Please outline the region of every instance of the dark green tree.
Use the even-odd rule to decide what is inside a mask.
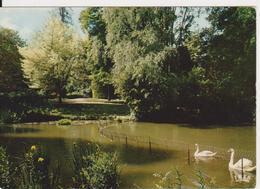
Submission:
[[[141,119],[149,119],[159,117],[163,118],[161,112],[167,113],[176,106],[178,91],[178,80],[177,76],[180,71],[191,70],[191,65],[186,69],[189,58],[187,50],[181,42],[180,38],[185,38],[193,19],[189,19],[183,18],[181,26],[183,30],[179,30],[180,25],[177,23],[180,18],[176,15],[180,10],[176,8],[168,7],[166,8],[127,8],[123,9],[117,8],[108,8],[104,10],[104,19],[107,25],[107,45],[110,50],[111,55],[115,64],[113,71],[113,82],[116,87],[117,92],[126,100],[136,118]],[[176,36],[177,31],[182,33]]]
[[[103,8],[96,7],[94,8],[87,8],[81,12],[80,18],[80,22],[83,29],[87,35],[88,39],[85,46],[88,68],[91,75],[90,79],[91,83],[90,89],[91,87],[93,97],[98,98],[107,98],[109,99],[114,96],[114,89],[111,83],[110,78],[110,74],[112,67],[112,63],[109,57],[108,50],[106,46],[106,24],[103,19],[102,14],[103,16]]]
[[[19,52],[19,48],[24,46],[24,43],[19,36],[17,32],[10,29],[0,28],[0,93],[12,92],[13,91],[22,90],[26,88],[26,85],[21,65],[22,57],[20,53]]]

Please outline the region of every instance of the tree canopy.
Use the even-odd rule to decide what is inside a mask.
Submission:
[[[25,44],[20,37],[17,32],[10,29],[8,29],[0,27],[0,93],[11,92],[13,91],[22,90],[26,88],[26,84],[25,79],[23,76],[23,72],[21,68],[21,64],[22,58],[21,54],[19,52],[19,47],[21,47],[25,45]]]
[[[30,87],[38,88],[44,94],[58,96],[60,100],[68,93],[90,90],[94,98],[121,98],[128,104],[134,117],[139,120],[148,120],[198,122],[212,123],[217,122],[246,122],[254,120],[255,116],[256,44],[256,13],[254,8],[246,7],[213,7],[209,8],[173,7],[111,8],[93,7],[82,10],[79,21],[85,36],[80,38],[72,28],[70,21],[70,10],[60,7],[58,16],[50,18],[41,31],[36,33],[32,41],[27,46],[22,42],[16,32],[0,28],[0,64],[1,89],[6,91],[13,90],[24,83],[23,73],[29,81]],[[195,19],[202,15],[207,17],[208,27],[197,29]],[[24,73],[21,68],[21,62]]]
[[[78,37],[72,29],[57,18],[55,16],[49,20],[44,28],[39,32],[35,36],[31,43],[26,47],[20,50],[24,58],[23,63],[23,67],[26,75],[30,80],[32,85],[37,88],[41,89],[45,94],[56,94],[59,98],[60,102],[62,97],[66,94],[66,87],[71,76],[71,71],[74,65],[80,61],[80,57],[81,48]]]

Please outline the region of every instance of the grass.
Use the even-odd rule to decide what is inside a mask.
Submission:
[[[50,115],[52,116],[59,117],[63,119],[78,120],[88,120],[109,119],[118,119],[118,116],[127,116],[131,113],[128,107],[120,101],[109,101],[102,99],[67,99],[61,104],[55,103],[57,102],[52,102],[52,107],[50,110]]]

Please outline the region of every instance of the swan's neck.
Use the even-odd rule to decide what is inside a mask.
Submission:
[[[234,162],[234,152],[231,152],[230,163],[229,161],[229,166],[233,166]]]
[[[196,154],[194,155],[198,154],[199,150],[199,147],[197,145],[196,150],[194,154]]]

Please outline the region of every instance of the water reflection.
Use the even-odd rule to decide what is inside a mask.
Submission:
[[[27,128],[12,126],[0,126],[0,134],[15,133],[27,133],[38,132],[41,130],[34,128]]]
[[[196,156],[198,157],[194,157],[196,165],[197,164],[201,163],[199,162],[209,163],[213,160],[217,158],[213,157],[204,157]]]
[[[242,183],[240,182],[250,183],[250,182],[254,176],[254,174],[249,172],[245,172],[245,170],[242,175],[242,171],[239,170],[229,169],[231,180],[232,184],[235,183]]]

